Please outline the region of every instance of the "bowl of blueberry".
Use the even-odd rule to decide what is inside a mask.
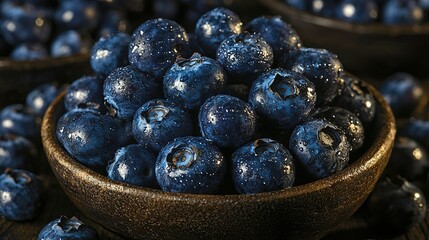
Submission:
[[[428,62],[425,57],[427,53],[429,39],[428,8],[428,1],[422,0],[367,0],[363,1],[355,0],[306,0],[302,1],[290,0],[266,0],[260,1],[268,10],[285,18],[300,34],[304,43],[316,47],[325,48],[339,55],[345,67],[350,71],[356,74],[361,73],[368,73],[376,77],[382,77],[398,70],[412,72],[420,77],[424,76],[424,70]]]
[[[363,203],[372,190],[386,165],[392,148],[396,129],[393,114],[381,95],[373,86],[344,71],[340,59],[328,50],[304,47],[296,31],[278,16],[260,16],[243,25],[238,15],[226,8],[215,8],[201,16],[189,33],[175,21],[162,18],[146,20],[130,34],[112,34],[97,41],[91,49],[90,63],[94,74],[79,77],[50,105],[42,121],[42,141],[50,165],[61,186],[73,203],[90,218],[123,236],[141,239],[320,239],[350,217]],[[101,57],[99,52],[110,52]]]
[[[94,39],[106,34],[119,31],[126,32],[130,30],[130,24],[126,14],[126,8],[116,2],[87,0],[77,1],[51,1],[41,0],[31,1],[7,0],[0,3],[0,80],[1,86],[0,93],[2,97],[2,106],[15,102],[21,102],[28,92],[41,84],[55,81],[63,83],[67,83],[81,75],[90,72],[90,67],[88,63],[89,51]]]

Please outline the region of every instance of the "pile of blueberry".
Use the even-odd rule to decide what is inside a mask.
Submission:
[[[131,35],[115,34],[100,39],[92,48],[90,60],[95,76],[82,76],[71,84],[66,93],[64,101],[66,112],[57,122],[57,136],[64,149],[82,164],[114,180],[145,187],[160,188],[164,191],[207,194],[239,193],[246,194],[279,190],[323,178],[339,172],[359,157],[358,150],[364,143],[365,128],[370,126],[376,111],[376,103],[366,84],[358,79],[345,73],[337,56],[323,49],[304,48],[296,32],[278,17],[264,16],[256,18],[244,25],[237,14],[225,8],[216,8],[201,16],[197,22],[193,33],[188,34],[184,28],[174,21],[161,18],[145,21]]]
[[[9,57],[14,60],[37,60],[49,57],[61,57],[79,54],[88,53],[93,43],[93,39],[98,39],[100,36],[114,32],[126,32],[130,30],[130,25],[127,19],[125,10],[121,5],[110,3],[111,1],[80,0],[72,1],[60,1],[34,0],[30,1],[18,0],[5,0],[0,2],[0,56]]]
[[[429,17],[429,0],[282,0],[287,4],[298,9],[326,17],[335,18],[344,21],[358,23],[368,23],[379,22],[390,25],[395,24],[405,25],[406,24],[419,24],[427,21]]]

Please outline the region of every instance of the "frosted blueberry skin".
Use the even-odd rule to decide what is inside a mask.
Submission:
[[[396,136],[395,141],[391,156],[384,172],[385,176],[392,176],[399,175],[410,181],[425,181],[429,170],[429,159],[426,150],[419,143],[412,139],[407,137],[401,136]]]
[[[133,144],[121,148],[115,153],[115,157],[109,164],[107,168],[107,177],[113,180],[130,184],[143,187],[158,188],[158,185],[155,174],[155,166],[157,155],[146,147],[142,145],[137,144]]]
[[[165,73],[174,63],[179,56],[186,58],[191,56],[192,53],[189,42],[189,38],[184,28],[174,21],[166,19],[159,18],[146,21],[142,24],[133,32],[129,46],[128,58],[131,65],[143,72],[148,73],[157,79],[162,79]]]
[[[40,231],[38,235],[37,240],[55,240],[59,239],[66,240],[98,240],[99,238],[98,234],[94,228],[84,223],[77,218],[76,217],[68,218],[65,216],[60,216],[60,217],[50,222]]]
[[[316,119],[301,124],[295,127],[294,131],[292,132],[289,144],[289,148],[300,167],[306,171],[309,175],[309,177],[315,180],[330,176],[344,169],[348,164],[349,160],[350,146],[345,135],[341,129],[329,122],[321,119]]]
[[[70,30],[61,33],[54,38],[51,44],[50,48],[51,56],[54,57],[65,57],[74,55],[79,54],[87,54],[90,50],[92,45],[92,41],[88,37],[81,34],[74,30]]]
[[[375,100],[373,96],[369,90],[367,85],[359,79],[353,76],[346,75],[341,78],[344,80],[344,84],[340,94],[335,98],[331,105],[343,108],[355,114],[360,120],[363,125],[366,126],[371,123],[375,116],[376,110],[376,104]]]
[[[88,109],[96,111],[104,114],[107,110],[104,105],[104,97],[103,93],[104,79],[96,76],[82,76],[82,77],[72,82],[68,88],[64,99],[64,103],[66,111],[70,111],[74,109]]]
[[[190,113],[186,110],[181,108],[177,105],[167,100],[155,99],[147,102],[136,111],[134,116],[132,128],[133,135],[137,142],[141,144],[146,145],[153,150],[157,152],[170,141],[178,137],[193,135],[193,121]]]
[[[52,23],[49,11],[45,9],[33,7],[26,7],[30,5],[28,5],[27,3],[24,7],[18,6],[13,7],[12,12],[8,9],[6,10],[7,14],[3,15],[3,18],[0,24],[0,28],[1,34],[7,42],[11,45],[15,45],[28,42],[46,42],[51,35],[52,31]]]
[[[416,141],[420,144],[427,150],[429,149],[429,121],[422,120],[418,119],[410,119],[398,130],[398,135],[407,137],[412,139]]]
[[[294,184],[295,178],[295,167],[293,157],[285,146],[273,140],[266,138],[262,138],[246,144],[233,152],[232,157],[232,176],[235,188],[240,194],[248,194],[274,191],[289,188]]]
[[[0,172],[4,172],[4,170],[8,168],[17,169],[25,169],[30,171],[34,171],[37,167],[38,152],[36,147],[32,142],[25,138],[17,135],[5,134],[0,136]]]
[[[56,83],[47,83],[39,86],[35,88],[27,94],[26,99],[26,104],[30,111],[40,116],[43,116],[46,110],[49,106],[61,92],[64,88]]]
[[[254,81],[249,93],[249,102],[259,115],[273,123],[278,127],[288,129],[292,128],[299,123],[308,117],[315,105],[316,99],[316,91],[313,83],[308,80],[305,76],[297,73],[279,68],[280,69],[273,69],[263,74]]]
[[[217,193],[224,178],[226,173],[226,161],[222,153],[213,143],[208,141],[201,137],[181,137],[175,139],[162,148],[158,156],[156,164],[156,177],[162,191],[201,194],[213,194]]]
[[[238,15],[230,10],[225,8],[220,7],[212,10],[206,13],[199,18],[195,26],[195,33],[197,41],[199,45],[204,51],[206,55],[213,58],[216,57],[217,50],[222,42],[227,38],[233,35],[238,34],[242,32],[242,23]]]
[[[105,80],[103,93],[105,102],[109,109],[112,115],[120,119],[131,120],[133,119],[135,111],[144,104],[144,103],[161,95],[161,87],[159,83],[150,76],[128,65],[128,66],[117,68],[110,73]]]
[[[0,216],[12,221],[22,221],[31,220],[37,217],[41,210],[43,203],[43,184],[35,174],[25,170],[15,169],[16,170],[6,169],[0,176],[0,190],[2,197],[0,200]]]
[[[252,20],[252,21],[246,24],[245,30],[251,33],[257,34],[263,38],[271,47],[274,55],[274,65],[285,55],[290,54],[290,52],[296,51],[300,49],[302,45],[301,41],[297,33],[290,25],[285,22],[278,16],[262,16]]]
[[[131,31],[131,25],[126,17],[124,12],[118,10],[112,9],[104,13],[103,13],[101,17],[102,17],[98,27],[98,32],[97,34],[98,38],[109,35],[115,34],[119,32],[126,33],[132,32]]]
[[[100,13],[96,2],[90,1],[61,1],[56,9],[54,16],[54,20],[56,25],[60,31],[75,30],[82,33],[89,32],[93,30],[97,27],[100,17]]]
[[[39,60],[46,58],[50,55],[45,47],[45,46],[39,43],[25,43],[15,47],[12,51],[10,55],[10,58],[14,60],[20,61],[24,61]]]
[[[349,22],[360,23],[367,23],[376,22],[378,18],[379,12],[378,6],[376,0],[368,0],[364,1],[356,0],[343,0],[339,2],[336,8],[336,15],[335,17],[341,20]]]
[[[313,117],[319,119],[323,119],[332,123],[338,127],[343,131],[346,136],[348,141],[350,144],[350,150],[355,151],[363,145],[365,136],[365,130],[363,125],[357,116],[349,111],[345,109],[336,107],[323,107],[316,110],[316,112]]]
[[[407,0],[409,1],[401,0],[388,0],[385,4],[382,11],[382,19],[383,23],[388,24],[417,24],[422,22],[424,18],[424,14],[423,10],[419,4],[414,0]]]
[[[220,63],[227,73],[229,79],[233,80],[239,83],[251,84],[259,75],[266,71],[272,66],[274,58],[271,46],[258,35],[248,33],[248,31],[240,34],[230,36],[223,41],[219,47],[216,56],[216,60]]]
[[[426,214],[427,204],[423,192],[413,184],[403,178],[397,176],[395,177],[383,179],[379,181],[370,195],[367,200],[368,212],[368,223],[378,232],[384,233],[386,236],[397,236],[404,233],[411,228],[422,222]]]
[[[290,69],[303,75],[309,80],[314,83],[316,89],[317,97],[316,105],[318,106],[325,105],[333,100],[338,93],[338,90],[340,86],[340,76],[343,71],[342,65],[337,56],[324,49],[302,48],[295,56],[295,58],[288,67]]]
[[[407,73],[400,72],[390,76],[380,85],[378,89],[383,96],[386,101],[390,106],[393,112],[396,117],[406,117],[410,116],[424,96],[424,90],[420,83],[416,78],[411,75]]]
[[[227,95],[233,96],[245,101],[249,100],[248,99],[250,89],[248,85],[242,84],[230,84],[225,87],[224,94]]]
[[[164,96],[169,100],[184,108],[191,110],[195,109],[199,109],[202,104],[210,97],[221,93],[224,89],[227,79],[226,74],[221,65],[216,61],[207,57],[203,57],[199,54],[195,52],[190,59],[179,59],[166,73],[163,82]]]
[[[73,156],[78,162],[93,170],[101,173],[105,173],[108,161],[114,158],[116,150],[128,144],[130,140],[125,130],[125,123],[120,120],[107,115],[102,115],[96,112],[76,109],[66,113],[60,118],[57,124],[56,134],[59,141],[67,152]]]
[[[112,72],[115,68],[124,66],[128,64],[128,47],[130,40],[130,35],[123,33],[114,33],[116,34],[109,35],[102,37],[95,43],[91,49],[90,56],[90,64],[93,71],[98,75],[102,76],[106,76]]]
[[[256,113],[252,107],[247,103],[235,97],[226,95],[218,95],[210,98],[201,106],[198,117],[202,136],[221,147],[232,148],[236,148],[253,139],[255,135],[257,126],[257,118]]]
[[[310,9],[311,3],[313,1],[309,0],[283,0],[285,3],[291,6],[300,10],[306,11]]]
[[[40,132],[41,118],[37,115],[32,112],[28,107],[23,104],[13,104],[3,108],[0,112],[0,134],[12,134],[22,136],[28,139],[37,144],[41,142],[40,136]]]

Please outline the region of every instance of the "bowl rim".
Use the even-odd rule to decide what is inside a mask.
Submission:
[[[38,60],[27,60],[23,61],[13,60],[8,57],[0,57],[0,71],[19,71],[28,70],[45,69],[55,67],[62,66],[70,64],[77,62],[84,62],[89,60],[89,53],[81,53],[70,56],[60,57],[49,57]]]
[[[279,0],[257,0],[263,5],[269,9],[280,13],[282,17],[286,16],[294,20],[308,24],[352,33],[356,33],[364,35],[406,35],[429,34],[429,23],[414,24],[412,25],[401,24],[389,25],[377,22],[375,23],[358,23],[348,22],[318,15],[292,7]]]
[[[42,140],[49,164],[53,168],[54,161],[62,166],[62,167],[73,170],[75,175],[86,176],[84,181],[92,184],[105,187],[105,191],[119,192],[122,194],[129,194],[141,197],[143,196],[168,201],[199,202],[203,201],[221,204],[227,202],[264,202],[283,199],[286,197],[295,197],[309,194],[317,189],[317,191],[321,191],[349,178],[350,176],[357,175],[377,164],[383,157],[383,153],[393,145],[393,140],[396,133],[396,125],[394,116],[389,106],[376,88],[364,81],[363,81],[374,96],[377,103],[379,116],[383,123],[379,131],[374,137],[373,144],[361,157],[341,171],[328,177],[304,184],[281,190],[251,194],[236,194],[220,195],[198,194],[167,192],[161,190],[142,187],[116,181],[112,180],[101,174],[89,169],[75,160],[61,145],[57,139],[56,134],[56,119],[63,111],[63,101],[66,91],[63,91],[48,108],[43,118],[41,130]],[[51,170],[56,174],[55,168]],[[389,138],[389,142],[384,140]]]

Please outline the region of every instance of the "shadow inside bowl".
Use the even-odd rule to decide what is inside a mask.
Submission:
[[[170,193],[152,189],[138,187],[109,180],[108,178],[92,171],[75,161],[62,147],[56,137],[56,122],[64,112],[63,94],[50,106],[43,120],[42,129],[43,145],[52,169],[65,192],[75,205],[86,215],[111,230],[125,236],[140,239],[318,239],[324,236],[346,220],[359,208],[372,190],[386,165],[392,149],[396,129],[392,113],[380,94],[373,87],[369,86],[377,101],[377,114],[368,136],[365,151],[359,159],[342,171],[329,177],[306,184],[279,191],[246,195],[205,195]]]

